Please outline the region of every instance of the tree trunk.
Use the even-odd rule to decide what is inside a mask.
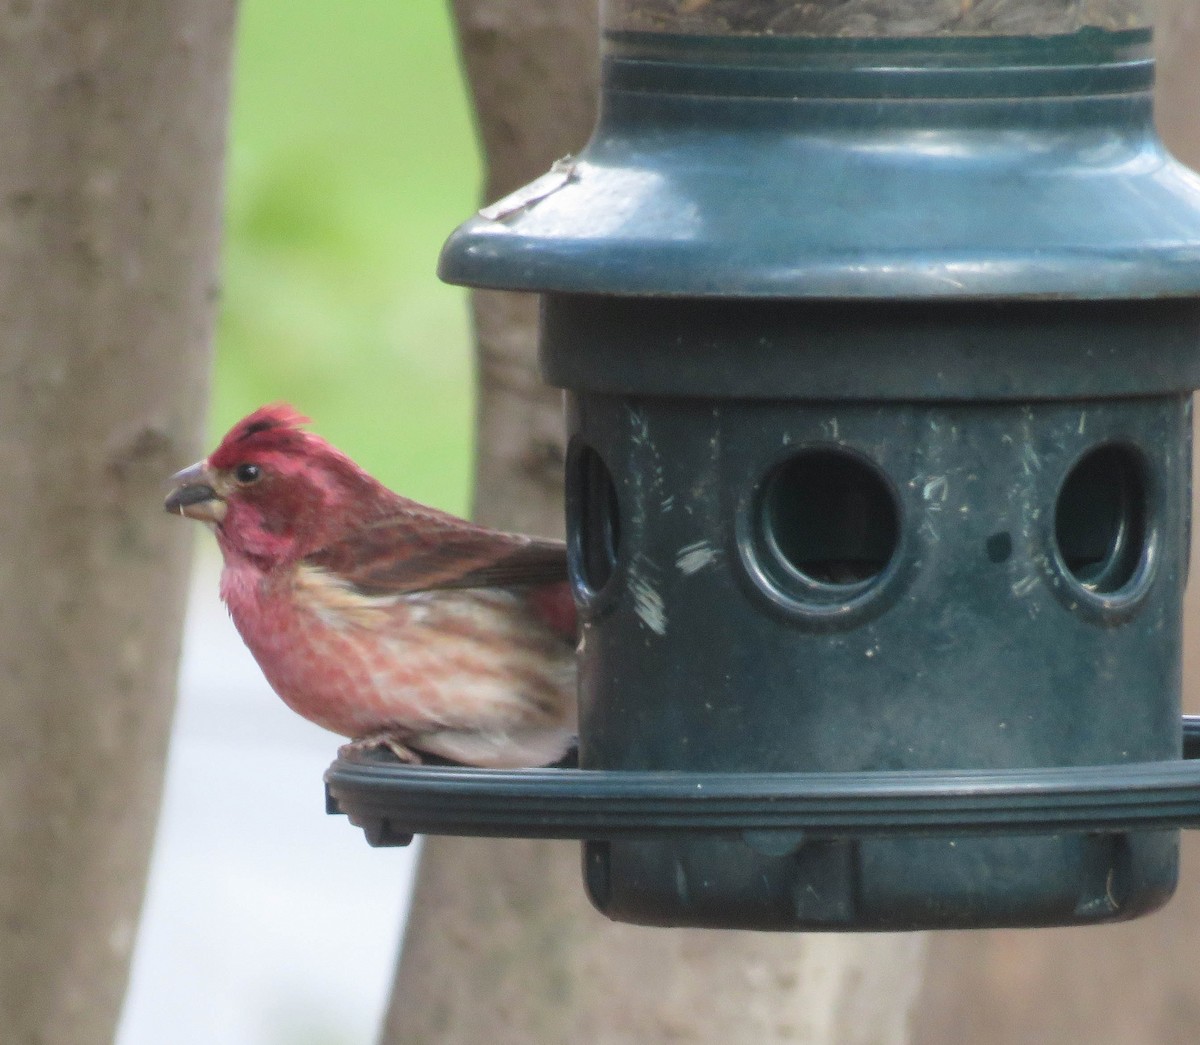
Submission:
[[[187,576],[189,528],[172,522],[160,510],[164,477],[196,454],[205,404],[216,286],[220,191],[234,7],[232,0],[113,3],[108,0],[48,0],[6,4],[0,19],[0,465],[0,765],[0,1039],[13,1045],[101,1045],[112,1040],[125,985],[159,800]]]
[[[1156,21],[1156,48],[1159,67],[1156,103],[1156,116],[1159,129],[1169,149],[1178,157],[1194,169],[1200,170],[1200,7],[1192,0],[1158,0],[1159,6]]]
[[[430,838],[425,844],[407,935],[382,1038],[389,1045],[589,1042],[792,1042],[887,1045],[907,1041],[909,1010],[920,986],[924,935],[833,936],[636,928],[606,921],[588,906],[581,885],[577,843]],[[553,160],[584,145],[593,121],[597,84],[595,4],[580,0],[455,0],[463,53],[476,104],[488,163],[487,198],[495,199],[544,171]],[[495,525],[549,535],[562,530],[562,428],[560,395],[542,385],[536,369],[536,301],[528,297],[492,292],[475,294],[480,376],[476,517]]]

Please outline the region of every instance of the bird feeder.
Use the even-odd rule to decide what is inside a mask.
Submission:
[[[333,809],[348,812],[377,844],[401,843],[412,831],[581,838],[590,899],[609,917],[647,924],[792,929],[900,929],[1089,923],[1131,917],[1162,905],[1175,887],[1180,828],[1200,825],[1200,772],[1185,756],[1180,711],[1181,617],[1190,527],[1191,391],[1200,385],[1200,179],[1167,156],[1152,127],[1151,30],[1134,5],[1044,4],[1036,36],[1020,23],[931,0],[916,35],[884,36],[852,5],[753,0],[612,0],[604,15],[602,116],[585,150],[460,227],[444,249],[440,274],[453,283],[542,293],[541,358],[545,379],[567,391],[566,491],[570,569],[581,612],[579,768],[507,772],[389,765],[366,755],[336,762],[327,779]]]

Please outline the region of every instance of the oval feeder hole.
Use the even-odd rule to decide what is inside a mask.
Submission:
[[[1057,500],[1055,515],[1055,540],[1062,562],[1070,576],[1089,592],[1104,596],[1122,591],[1135,579],[1146,556],[1148,528],[1148,503],[1146,473],[1140,455],[1130,447],[1110,443],[1091,451],[1075,464],[1064,481]]]
[[[892,493],[882,474],[865,460],[844,451],[823,449],[803,452],[778,466],[769,476],[762,497],[760,523],[770,555],[793,578],[827,599],[847,598],[862,590],[885,571],[899,545],[899,513]]]
[[[610,471],[598,452],[588,445],[581,445],[572,456],[567,486],[571,557],[586,596],[595,596],[607,586],[615,569],[620,538],[620,522],[616,488]]]

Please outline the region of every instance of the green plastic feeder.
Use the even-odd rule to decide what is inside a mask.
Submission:
[[[337,761],[326,776],[332,810],[349,813],[375,844],[401,844],[414,832],[581,838],[591,901],[609,917],[646,924],[837,930],[1083,924],[1131,917],[1162,905],[1176,884],[1180,828],[1200,823],[1200,771],[1185,755],[1180,703],[1181,621],[1190,525],[1191,391],[1200,386],[1200,179],[1167,156],[1152,127],[1150,29],[1091,26],[1047,36],[826,37],[692,24],[626,0],[608,11],[600,120],[588,147],[530,186],[465,223],[445,245],[440,274],[454,283],[543,293],[541,359],[546,380],[567,390],[569,443],[566,482],[570,563],[581,616],[579,768],[507,772],[399,765],[365,755]]]

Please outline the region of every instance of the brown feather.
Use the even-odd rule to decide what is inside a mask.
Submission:
[[[308,556],[304,562],[328,570],[367,594],[385,594],[495,586],[512,587],[559,583],[567,580],[566,547],[562,542],[495,531],[411,502],[402,512],[357,529],[353,534]]]

